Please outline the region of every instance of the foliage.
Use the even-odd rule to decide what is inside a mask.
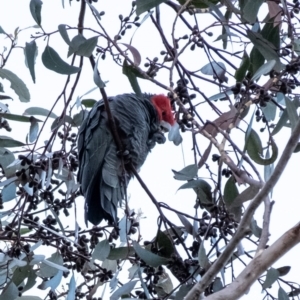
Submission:
[[[282,279],[290,270],[289,265],[274,269],[273,263],[299,242],[299,225],[290,229],[274,244],[268,245],[272,192],[293,152],[299,152],[300,125],[298,113],[299,103],[299,18],[299,2],[250,0],[228,1],[184,0],[139,0],[127,3],[128,13],[115,10],[112,20],[119,23],[119,31],[111,34],[103,23],[106,17],[99,1],[68,1],[74,14],[78,13],[78,24],[56,24],[57,30],[51,31],[42,24],[47,13],[41,0],[31,0],[28,9],[36,25],[24,31],[17,27],[14,33],[5,32],[5,23],[0,26],[0,39],[11,44],[1,49],[0,66],[0,128],[8,133],[0,135],[1,194],[0,201],[0,217],[3,228],[1,233],[0,276],[1,299],[28,299],[26,295],[32,295],[34,287],[45,291],[45,299],[99,299],[107,283],[110,288],[111,298],[170,299],[198,299],[203,294],[209,299],[238,299],[256,280],[261,286],[265,299],[286,299],[299,296],[300,284]],[[183,140],[192,137],[194,162],[180,170],[174,170],[174,179],[180,181],[179,190],[190,189],[195,193],[195,208],[183,206],[181,211],[155,199],[144,186],[159,213],[156,236],[150,241],[142,241],[139,224],[141,215],[123,205],[124,217],[120,219],[118,226],[103,223],[92,228],[69,228],[68,220],[75,215],[75,203],[81,197],[76,177],[78,165],[77,140],[78,130],[87,112],[96,101],[91,98],[77,97],[77,89],[84,84],[83,70],[86,65],[91,65],[90,74],[99,93],[105,98],[105,83],[98,72],[99,62],[105,60],[117,65],[136,94],[142,93],[141,78],[165,90],[170,99]],[[53,105],[51,111],[43,107],[28,106],[22,115],[15,113],[18,102],[30,103],[30,92],[25,84],[31,80],[38,85],[38,80],[46,80],[42,72],[37,73],[37,66],[52,70],[66,83],[58,98],[49,100]],[[154,47],[150,52],[153,58],[141,65],[144,55],[138,48],[133,27],[142,32],[145,26],[150,26],[151,35],[159,35],[160,59]],[[18,48],[22,48],[28,70],[28,78],[22,78],[9,69],[9,61]],[[25,141],[19,141],[11,127],[11,122],[31,124]],[[286,137],[284,150],[279,150],[276,134],[291,128],[291,135]],[[265,206],[263,222],[254,220],[254,212],[263,201]],[[6,104],[12,98],[2,85],[6,79],[17,97],[11,105]],[[245,262],[245,269],[235,282],[235,265],[239,261]],[[54,37],[60,37],[68,47],[67,52],[55,46]],[[41,246],[51,250],[51,256],[38,254]],[[63,104],[60,115],[53,113],[62,98]],[[51,126],[51,132],[43,144],[41,137]],[[85,26],[85,18],[94,19],[93,27]],[[241,241],[252,241],[248,249],[243,248]],[[66,3],[62,1],[62,9],[57,2],[51,5],[63,10]],[[169,218],[170,213],[178,217],[177,224]],[[223,275],[230,267],[233,278]],[[177,145],[182,140],[175,141],[174,132],[169,134]],[[123,275],[125,269],[129,271],[129,279]],[[19,41],[20,37],[27,39],[24,45]],[[106,70],[100,70],[104,79]],[[30,299],[43,299],[37,295]],[[244,274],[252,274],[248,279]]]

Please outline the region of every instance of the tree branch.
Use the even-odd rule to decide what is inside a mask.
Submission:
[[[280,159],[272,174],[261,190],[252,201],[249,205],[245,213],[235,234],[225,249],[219,257],[210,268],[204,275],[199,283],[197,283],[187,295],[184,299],[187,300],[198,300],[201,294],[212,280],[225,265],[234,251],[239,242],[243,239],[245,234],[247,231],[253,215],[255,211],[269,193],[274,187],[278,181],[282,174],[288,162],[291,157],[300,137],[300,122],[299,120],[291,135]]]
[[[251,261],[248,265],[232,283],[224,289],[209,296],[205,299],[214,300],[228,300],[239,299],[243,295],[262,273],[266,271],[270,266],[295,246],[300,242],[300,223],[297,223],[296,225],[286,232],[274,243],[270,247],[266,249]]]

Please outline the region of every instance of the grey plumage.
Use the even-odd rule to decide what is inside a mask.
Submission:
[[[109,98],[109,102],[111,111],[118,129],[118,133],[123,145],[124,149],[129,151],[129,155],[125,159],[125,177],[122,174],[121,160],[117,153],[117,148],[109,126],[103,100],[96,103],[84,121],[79,131],[78,145],[79,161],[78,181],[81,183],[81,191],[86,200],[85,207],[85,220],[97,225],[104,219],[112,223],[117,223],[117,206],[124,197],[128,181],[132,175],[128,167],[129,161],[137,170],[141,167],[145,160],[149,152],[155,145],[155,143],[165,143],[165,138],[163,134],[160,130],[159,119],[155,108],[151,102],[151,95],[145,94],[138,96],[134,94],[124,94]]]

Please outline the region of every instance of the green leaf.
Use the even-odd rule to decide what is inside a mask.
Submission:
[[[6,34],[6,33],[0,25],[0,34]]]
[[[190,180],[186,183],[179,187],[178,190],[183,189],[188,189],[193,188],[193,189],[198,187],[201,183],[202,180],[200,179],[196,179],[198,180]]]
[[[125,259],[129,256],[133,256],[134,254],[134,249],[131,247],[119,247],[117,248],[112,248],[110,251],[109,255],[108,255],[107,259],[112,260]]]
[[[257,225],[257,221],[254,219],[252,219],[250,224],[250,228],[255,237],[260,238],[262,231],[262,229]]]
[[[60,24],[58,27],[59,32],[61,35],[64,41],[69,45],[71,44],[71,42],[66,29],[66,25],[64,24]]]
[[[29,133],[29,142],[32,143],[36,140],[39,130],[39,125],[35,118],[33,116],[31,119],[31,123]]]
[[[226,81],[225,79],[226,67],[224,63],[222,62],[213,62],[215,61],[211,62],[202,67],[200,70],[203,74],[212,76],[216,76],[224,81]]]
[[[75,296],[76,288],[76,284],[74,276],[74,273],[71,278],[68,286],[69,288],[68,294],[66,300],[72,300],[76,298]]]
[[[137,0],[136,3],[136,13],[138,16],[143,13],[159,5],[164,2],[166,2],[166,0]]]
[[[193,0],[188,4],[192,5],[197,8],[204,9],[210,7],[211,9],[212,4],[216,4],[220,2],[219,0],[209,0],[211,1],[203,0]],[[178,0],[181,5],[184,5],[186,1],[184,0]]]
[[[82,123],[85,118],[87,112],[83,110],[82,109],[79,113],[74,115],[73,117],[73,121],[75,126],[80,127]]]
[[[123,68],[122,71],[125,76],[127,76],[128,79],[135,94],[140,95],[142,94],[139,84],[137,79],[136,70],[133,66],[129,65],[128,64],[126,60],[124,60]]]
[[[279,132],[282,128],[282,127],[287,125],[288,119],[288,117],[287,108],[282,114],[275,127],[272,132],[272,136],[273,136]],[[293,105],[293,102],[292,103]],[[296,108],[295,109],[296,111]]]
[[[174,174],[174,178],[177,180],[190,180],[196,177],[197,176],[198,168],[196,164],[193,164],[186,167],[179,171],[172,170]]]
[[[263,55],[260,52],[257,47],[253,47],[250,53],[250,63],[249,70],[250,74],[255,74],[255,73],[264,63],[265,59]]]
[[[195,285],[191,284],[183,284],[185,285],[181,285],[179,289],[176,293],[175,300],[180,300],[184,299],[184,298],[192,288]]]
[[[276,144],[273,139],[274,138],[270,138],[271,145],[272,151],[272,155],[270,158],[266,159],[265,160],[262,156],[263,152],[262,144],[258,134],[252,128],[248,137],[245,142],[245,148],[247,151],[251,159],[255,162],[262,165],[266,165],[271,164],[277,159],[278,153],[278,148]]]
[[[265,117],[268,122],[275,120],[277,107],[276,106],[273,102],[267,102],[267,106],[265,107],[261,107],[262,110]]]
[[[246,51],[244,51],[244,54],[239,68],[236,70],[235,77],[238,82],[242,82],[243,78],[244,79],[248,69],[249,69],[250,65],[250,59]]]
[[[0,296],[0,300],[16,299],[18,296],[19,295],[19,291],[15,284],[12,282],[10,282],[6,287],[6,288],[2,290],[2,294]]]
[[[227,207],[231,206],[235,199],[238,197],[239,193],[239,192],[236,186],[234,177],[232,175],[227,181],[224,188],[224,200]]]
[[[82,45],[86,40],[86,38],[81,34],[79,34],[74,37],[73,38],[71,41],[69,45],[68,55],[67,55],[68,57],[77,51],[80,45]]]
[[[124,298],[121,296],[125,295],[130,294],[133,289],[138,281],[136,280],[134,281],[130,281],[126,283],[119,288],[110,296],[110,300],[119,300],[120,298]]]
[[[52,254],[51,257],[46,260],[43,261],[38,272],[38,276],[43,277],[50,277],[54,276],[58,273],[59,269],[59,268],[56,267],[63,266],[63,259],[60,253],[58,252],[56,252]],[[47,262],[53,263],[53,266],[49,265]]]
[[[279,287],[278,294],[278,300],[289,300],[289,295],[281,288],[283,287]]]
[[[290,266],[285,266],[283,267],[277,268],[278,273],[279,271],[279,276],[284,276],[288,274],[291,268]]]
[[[49,280],[45,280],[37,287],[40,289],[44,290],[50,287],[53,292],[59,285],[61,281],[63,273],[62,271],[58,271],[56,275],[55,275]]]
[[[94,82],[99,88],[103,88],[105,87],[105,83],[102,80],[100,74],[98,70],[98,66],[99,56],[96,65],[95,63],[93,75]]]
[[[35,71],[34,67],[35,61],[37,54],[37,47],[35,41],[33,41],[29,43],[26,43],[25,48],[25,58],[33,81],[35,84]]]
[[[160,254],[165,257],[167,258],[171,258],[171,255],[174,253],[175,249],[173,244],[172,241],[168,235],[163,232],[159,230],[155,240],[158,246],[158,249],[160,249]]]
[[[285,96],[286,107],[288,118],[289,120],[291,125],[291,129],[293,130],[297,124],[297,123],[299,119],[297,112],[296,108],[295,110],[295,105],[293,103],[290,99],[289,97]]]
[[[231,203],[228,207],[229,208],[238,207],[242,205],[243,205],[243,203],[252,199],[255,197],[259,190],[260,189],[256,186],[252,185],[253,186],[250,186],[240,193],[236,197]],[[229,194],[228,196],[230,196]]]
[[[38,107],[29,107],[31,108],[27,108],[24,112],[23,115],[39,115],[43,116],[48,117],[48,116],[52,118],[57,118],[57,115],[44,108]]]
[[[262,0],[248,0],[245,4],[242,10],[242,14],[243,18],[251,24],[255,23],[258,13],[260,7],[264,1]]]
[[[11,163],[15,161],[15,157],[13,153],[7,149],[4,148],[0,148],[0,165],[1,165],[4,172],[4,175],[8,178],[12,176],[15,176],[15,170],[12,168],[7,168]]]
[[[213,95],[209,97],[209,100],[213,101],[222,100],[220,101],[227,100],[228,100],[228,96],[233,94],[232,90],[230,89],[232,88],[228,89],[223,92],[216,94]]]
[[[148,265],[153,267],[157,267],[164,264],[166,264],[170,261],[168,259],[161,257],[153,253],[142,248],[137,242],[133,242],[133,246],[135,251],[140,258]]]
[[[2,197],[2,201],[5,202],[11,201],[11,200],[15,199],[16,195],[16,184],[13,182],[3,188],[1,192]]]
[[[68,75],[76,73],[80,71],[80,68],[73,66],[70,65],[63,61],[58,54],[54,49],[47,45],[42,55],[42,61],[45,67],[60,74],[63,74]]]
[[[0,136],[0,147],[17,147],[24,146],[25,144],[16,140],[12,139],[11,137],[5,136]]]
[[[79,46],[76,52],[77,55],[81,56],[90,57],[92,54],[97,44],[98,40],[98,36],[96,36],[91,38],[90,38],[86,40],[81,44]]]
[[[183,215],[179,213],[177,213],[177,215],[181,222],[183,224],[186,231],[188,233],[191,235],[193,235],[193,227],[189,220]]]
[[[216,277],[214,282],[213,285],[213,291],[214,293],[221,290],[222,288],[223,290],[223,285],[221,279],[218,277]]]
[[[93,252],[92,257],[93,260],[97,259],[101,261],[104,261],[108,256],[110,252],[110,246],[108,240],[103,240],[97,244]]]
[[[282,70],[284,66],[280,61],[279,57],[275,50],[276,50],[276,47],[270,42],[262,36],[262,34],[248,30],[247,35],[250,40],[267,61],[271,60],[275,60],[276,62],[274,68],[277,72]]]
[[[270,60],[268,61],[258,69],[252,77],[252,80],[255,81],[259,79],[262,75],[265,75],[269,73],[274,67],[276,63],[276,61],[274,60]]]
[[[266,278],[264,283],[263,284],[262,288],[264,289],[269,288],[270,288],[273,283],[279,278],[279,273],[277,269],[271,268],[267,271],[267,273]]]
[[[81,104],[85,106],[87,108],[92,108],[95,104],[96,102],[97,104],[97,101],[93,99],[83,99],[82,101],[81,99]]]
[[[264,26],[261,32],[262,37],[264,38],[272,44],[274,45],[275,49],[279,49],[281,41],[280,40],[280,27],[278,23],[274,23],[275,19],[276,18],[273,18],[266,21]]]
[[[200,203],[204,206],[209,205],[213,205],[212,195],[211,190],[211,186],[205,181],[201,179],[198,179],[199,184],[198,185],[194,190],[197,195],[198,199],[199,197]]]
[[[12,72],[6,69],[0,69],[0,76],[1,78],[9,80],[11,84],[11,87],[15,92],[18,96],[21,102],[29,102],[30,100],[30,96],[29,91],[23,81],[16,75]]]
[[[33,18],[38,25],[41,26],[41,13],[42,1],[38,0],[31,0],[30,3],[30,11]]]
[[[0,116],[6,119],[20,122],[31,122],[31,117],[21,116],[23,115],[18,115],[7,113],[0,113]],[[40,122],[40,120],[36,120],[38,119],[35,120]]]
[[[58,128],[62,125],[66,123],[68,123],[72,125],[70,126],[75,126],[73,119],[69,116],[64,116],[63,118],[59,117],[57,117],[54,121],[51,126],[51,130],[53,131],[54,129]]]
[[[204,247],[204,242],[202,241],[199,248],[198,255],[198,260],[199,264],[202,268],[207,269],[209,265],[209,261],[207,257],[205,248]]]
[[[17,286],[18,286],[28,277],[30,270],[32,267],[27,264],[26,266],[22,267],[17,267],[13,274],[12,279],[11,279],[13,283]]]

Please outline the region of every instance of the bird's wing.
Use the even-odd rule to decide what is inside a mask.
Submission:
[[[78,175],[78,181],[81,182],[81,190],[86,200],[86,219],[94,224],[100,223],[105,218],[111,222],[116,222],[116,211],[118,203],[122,199],[121,184],[119,176],[120,170],[120,160],[117,155],[117,151],[116,146],[107,124],[106,114],[103,110],[103,102],[100,101],[91,111],[79,130],[78,149],[80,165]]]
[[[144,162],[151,148],[153,148],[149,141],[151,130],[150,124],[155,123],[158,127],[158,123],[153,106],[147,98],[139,98],[133,94],[126,94],[115,97],[115,104],[113,108],[113,114],[116,116],[120,133],[124,148],[130,152],[131,161],[136,168],[140,168]]]

